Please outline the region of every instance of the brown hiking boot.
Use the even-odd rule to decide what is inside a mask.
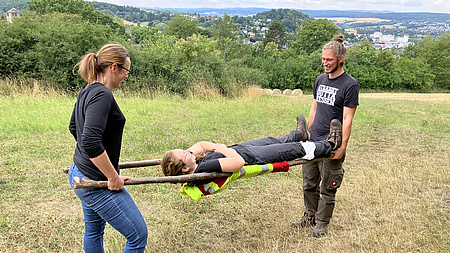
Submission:
[[[341,146],[342,140],[342,126],[341,122],[337,119],[333,119],[330,124],[330,133],[326,140],[330,142],[334,143],[333,151],[337,149]]]
[[[327,231],[327,225],[329,224],[320,222],[316,224],[312,232],[313,237],[320,237],[326,235]]]
[[[297,125],[296,130],[301,132],[302,133],[302,137],[301,141],[303,141],[304,142],[309,140],[309,133],[307,129],[307,124],[306,120],[302,115],[298,115],[297,118]]]
[[[309,216],[305,213],[303,217],[298,221],[292,222],[291,226],[294,227],[298,228],[299,227],[313,227],[315,224],[315,217],[313,216]]]

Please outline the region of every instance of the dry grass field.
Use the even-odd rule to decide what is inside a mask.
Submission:
[[[290,171],[236,181],[224,192],[203,198],[198,204],[178,194],[179,184],[153,184],[127,187],[145,218],[149,231],[147,252],[426,252],[450,252],[450,177],[449,173],[450,105],[450,94],[361,94],[360,105],[357,111],[346,160],[344,181],[337,195],[336,207],[327,237],[313,238],[310,229],[292,229],[289,224],[302,216],[303,207],[301,167],[292,167]],[[75,143],[68,132],[68,122],[75,98],[69,95],[29,93],[0,95],[0,180],[5,180],[6,184],[0,184],[0,252],[83,252],[82,243],[84,225],[80,202],[71,189],[61,168],[70,165]],[[312,101],[311,96],[290,97],[280,96],[256,96],[241,99],[160,97],[148,98],[144,96],[128,97],[118,95],[117,100],[127,118],[121,162],[159,158],[165,150],[175,147],[187,147],[196,141],[205,140],[230,144],[267,136],[281,136],[294,128],[296,114],[307,114]],[[105,232],[105,252],[122,252],[126,240],[108,225]],[[158,166],[123,170],[122,174],[137,177],[161,176]]]
[[[366,99],[372,99],[395,100],[403,100],[420,102],[424,102],[448,104],[450,103],[450,94],[446,93],[362,93],[359,97]]]
[[[377,18],[356,18],[338,17],[333,17],[331,18],[326,18],[333,21],[334,21],[338,23],[374,23],[387,22],[391,20],[389,20]]]

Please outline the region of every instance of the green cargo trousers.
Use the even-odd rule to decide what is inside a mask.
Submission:
[[[342,165],[345,159],[345,153],[342,158],[338,160],[329,159],[321,161],[304,164],[302,168],[303,180],[303,187],[305,210],[305,214],[309,217],[315,217],[315,222],[329,223],[335,206],[335,198],[336,192],[342,183],[344,172]]]

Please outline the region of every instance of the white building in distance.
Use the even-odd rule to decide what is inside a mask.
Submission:
[[[20,17],[20,11],[16,10],[18,9],[13,8],[6,13],[7,19],[8,22],[12,23],[12,20],[17,17]]]
[[[409,35],[405,35],[402,37],[396,37],[393,35],[384,35],[380,32],[374,32],[376,33],[370,35],[374,44],[372,45],[377,49],[383,49],[400,48],[404,48],[410,44],[412,44],[412,42],[408,42],[409,38]]]

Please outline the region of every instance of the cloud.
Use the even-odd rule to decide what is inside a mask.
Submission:
[[[387,2],[381,1],[371,1],[370,4],[377,5],[391,6],[389,5],[397,6],[401,6],[418,7],[423,7],[423,1],[404,1],[400,0],[402,1],[391,1]]]

